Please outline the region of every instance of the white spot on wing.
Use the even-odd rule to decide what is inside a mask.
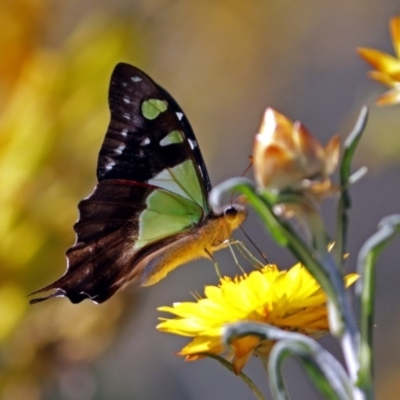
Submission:
[[[150,139],[147,137],[145,138],[144,138],[140,144],[141,146],[145,146],[151,143]]]
[[[124,87],[127,87],[127,82],[122,82],[122,86]]]
[[[108,171],[112,169],[115,165],[116,164],[115,160],[111,160],[110,162],[106,164],[105,169]]]
[[[123,116],[125,119],[130,120],[131,118],[129,114],[128,113],[124,113]]]
[[[130,104],[130,102],[131,102],[129,98],[125,96],[123,99],[123,100],[126,104]]]
[[[138,154],[139,157],[143,157],[144,155],[144,154],[143,150],[140,150]]]
[[[176,115],[179,121],[183,118],[184,114],[180,112],[176,112]]]
[[[127,145],[123,144],[119,146],[114,150],[115,153],[120,155],[120,153],[121,155],[126,146]]]
[[[125,137],[126,137],[128,133],[128,129],[124,129],[121,131],[121,135]]]
[[[136,76],[132,77],[131,76],[131,80],[136,83],[142,81],[142,79],[140,77]]]
[[[189,139],[188,138],[189,144],[192,150],[197,147],[197,142],[193,140]]]

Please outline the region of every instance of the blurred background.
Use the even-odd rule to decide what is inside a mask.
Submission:
[[[99,306],[86,301],[74,306],[64,297],[29,307],[26,294],[58,278],[65,270],[65,251],[74,241],[73,224],[77,218],[77,203],[94,188],[97,156],[109,119],[107,96],[110,75],[116,63],[124,60],[143,69],[174,96],[188,116],[197,135],[213,184],[244,172],[264,109],[270,105],[294,120],[299,119],[324,143],[336,132],[344,138],[351,129],[363,104],[371,105],[369,122],[356,156],[355,167],[366,165],[370,173],[352,188],[353,206],[351,217],[349,270],[354,270],[357,252],[385,215],[400,212],[400,106],[376,108],[372,101],[387,89],[366,78],[367,65],[354,53],[357,46],[373,47],[392,53],[387,21],[399,12],[399,1],[346,0],[331,2],[284,0],[277,1],[91,0],[4,0],[0,2],[0,52],[0,331],[0,400],[185,399],[253,399],[253,395],[238,379],[211,360],[187,363],[174,355],[188,340],[156,331],[157,307],[193,298],[191,293],[203,293],[204,285],[218,283],[211,262],[198,261],[177,270],[156,286],[137,291],[128,289]],[[375,340],[377,398],[397,398],[400,391],[400,300],[399,239],[380,256],[377,272],[377,291]],[[248,232],[271,260],[286,269],[294,260],[274,244],[253,216],[245,223]],[[296,363],[291,361],[284,365],[289,388],[294,399],[320,399]],[[244,370],[264,389],[268,390],[261,364],[254,358]],[[224,274],[238,273],[227,250],[216,255]],[[339,352],[335,342],[329,336],[320,341],[333,352]],[[332,220],[331,202],[324,206],[328,220]]]

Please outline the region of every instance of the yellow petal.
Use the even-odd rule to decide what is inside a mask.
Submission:
[[[386,92],[382,95],[376,100],[376,104],[380,106],[387,105],[392,105],[400,103],[400,88],[395,88],[391,90]]]
[[[253,351],[260,341],[259,337],[249,335],[245,337],[233,341],[232,346],[234,348],[234,352],[235,356],[232,363],[235,373],[238,374],[242,369],[252,355]]]
[[[278,321],[277,322],[281,328],[292,328],[291,330],[297,330],[306,332],[309,331],[325,330],[329,330],[329,327],[327,317],[327,310],[325,306],[319,306],[321,307],[310,308],[300,311],[290,316],[284,318]]]
[[[400,17],[396,16],[395,16],[391,18],[390,23],[390,28],[392,40],[393,47],[396,54],[399,59],[400,57]]]
[[[385,85],[393,87],[399,84],[391,75],[378,71],[369,71],[368,74],[369,77]]]
[[[325,147],[325,151],[326,169],[325,173],[328,175],[332,174],[335,170],[338,164],[340,156],[340,139],[339,135],[334,135],[330,140]]]
[[[220,337],[199,336],[194,339],[177,354],[185,356],[193,354],[206,353],[208,352],[216,354],[223,352],[224,348],[223,349],[222,343]]]
[[[356,273],[353,273],[346,275],[344,279],[345,281],[345,286],[348,287],[351,285],[360,278],[360,275]]]
[[[236,356],[235,356],[232,362],[233,369],[235,373],[235,374],[239,374],[247,362],[250,358],[252,354],[252,352],[250,352],[240,357]]]
[[[357,50],[360,56],[362,57],[376,69],[381,72],[388,73],[388,74],[397,73],[400,71],[400,61],[394,57],[386,53],[382,52],[378,50],[367,48],[358,48]]]

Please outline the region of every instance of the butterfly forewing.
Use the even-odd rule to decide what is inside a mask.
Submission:
[[[154,82],[150,77],[135,67],[122,63],[117,65],[112,75],[109,93],[109,105],[111,112],[111,120],[99,156],[97,172],[98,180],[115,179],[125,179],[140,182],[150,182],[169,190],[176,191],[176,187],[185,188],[189,185],[198,185],[195,201],[208,211],[207,194],[211,187],[206,169],[192,129],[182,110],[168,93]],[[174,174],[174,168],[185,162],[186,171],[177,178]]]

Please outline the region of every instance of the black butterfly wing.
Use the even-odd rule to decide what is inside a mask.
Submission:
[[[97,176],[99,181],[107,179],[125,179],[140,182],[147,182],[167,168],[171,168],[188,159],[192,160],[197,170],[199,182],[203,185],[202,189],[206,198],[211,188],[209,177],[193,131],[189,122],[182,110],[169,93],[159,86],[146,74],[137,68],[128,64],[120,63],[115,68],[111,78],[109,94],[109,105],[111,113],[111,120],[99,156],[97,171]],[[153,119],[145,118],[143,114],[143,102],[150,99],[158,99],[167,103],[168,109]],[[163,139],[170,133],[175,131],[180,131],[184,133],[182,142],[166,146],[161,145]]]
[[[80,216],[74,227],[77,236],[75,244],[67,251],[68,267],[65,275],[53,283],[33,293],[56,290],[49,296],[31,301],[35,302],[56,296],[66,296],[75,304],[88,297],[97,302],[103,302],[130,280],[137,256],[142,249],[160,248],[164,239],[193,226],[209,213],[207,196],[211,186],[205,165],[192,129],[183,112],[170,95],[143,72],[132,66],[121,63],[116,66],[112,75],[109,92],[109,103],[111,119],[99,156],[97,170],[98,184],[92,194],[78,205]]]
[[[89,197],[81,201],[78,206],[80,217],[74,228],[76,235],[76,242],[67,252],[68,267],[65,275],[53,283],[34,293],[57,289],[52,295],[43,298],[58,296],[66,296],[74,303],[78,303],[86,298],[101,302],[110,297],[119,287],[112,285],[121,268],[113,268],[114,265],[128,265],[134,254],[133,247],[138,229],[138,217],[145,208],[145,203],[140,204],[140,200],[132,202],[132,199],[144,199],[151,190],[147,185],[131,184],[127,182],[115,180],[109,180],[99,183]],[[43,300],[39,298],[30,302],[35,302]]]

